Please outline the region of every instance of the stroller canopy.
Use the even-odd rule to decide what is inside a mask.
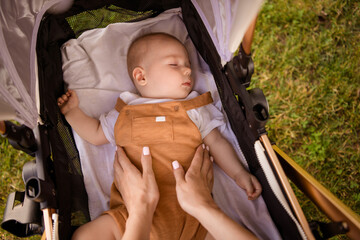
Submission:
[[[59,14],[65,12],[72,4],[76,4],[78,1],[66,0],[39,0],[35,1],[27,0],[16,0],[12,1],[0,1],[0,76],[0,120],[16,120],[26,125],[31,128],[35,128],[39,119],[39,103],[36,49],[37,33],[43,16],[48,12],[54,14]],[[259,10],[263,0],[257,0],[252,1],[240,0],[193,0],[192,2],[201,17],[212,40],[220,56],[223,65],[230,61],[234,53],[237,49],[244,35],[247,28]],[[176,7],[180,5],[180,1],[169,1],[169,6]]]

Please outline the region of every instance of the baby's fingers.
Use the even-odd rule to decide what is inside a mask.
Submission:
[[[261,193],[261,189],[260,192],[257,188],[255,191],[256,192],[251,193],[253,194],[248,195],[248,199],[250,200],[254,200],[258,198]]]
[[[70,97],[77,98],[77,94],[75,90],[69,89],[68,90],[66,94],[69,98]]]
[[[249,200],[252,200],[253,198],[253,194],[255,193],[255,189],[251,183],[249,185],[248,183],[245,187],[245,190]]]
[[[64,102],[65,101],[61,98],[58,98],[57,102],[60,107]]]
[[[262,190],[261,184],[259,182],[256,178],[255,176],[251,176],[251,181],[253,185],[253,191],[249,196],[248,194],[249,200],[253,200],[255,199],[261,194]]]
[[[61,97],[62,100],[64,101],[68,101],[69,97],[65,94],[64,93]]]
[[[62,96],[57,99],[58,106],[61,106],[69,100],[69,97],[65,94],[62,95]]]

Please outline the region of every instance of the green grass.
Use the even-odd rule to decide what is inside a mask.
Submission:
[[[268,125],[269,136],[278,146],[325,186],[355,212],[360,215],[360,116],[360,5],[359,1],[267,1],[259,15],[253,46],[255,67],[255,73],[252,81],[253,85],[262,88],[269,101],[271,119]],[[306,198],[297,192],[303,208],[308,220],[324,220],[322,216]]]
[[[360,215],[360,117],[360,3],[356,1],[325,0],[315,1],[294,1],[279,0],[266,2],[258,18],[253,47],[253,56],[255,64],[255,71],[251,85],[262,88],[269,102],[271,118],[267,126],[270,138],[284,151],[355,212]],[[0,192],[0,214],[2,215],[8,193],[24,188],[21,178],[21,170],[24,163],[32,159],[28,156],[12,149],[5,140],[0,140],[1,173]],[[298,198],[308,220],[326,220],[308,199],[296,190]],[[16,239],[4,231],[0,229],[0,239]]]
[[[11,145],[9,145],[7,140],[0,137],[0,155],[1,167],[0,196],[0,221],[4,220],[3,219],[3,215],[9,193],[17,191],[24,191],[24,184],[21,177],[22,173],[22,168],[25,163],[34,159],[32,157],[20,151],[14,150]],[[0,239],[20,239],[10,234],[1,228],[0,231]],[[28,239],[40,239],[40,237],[36,236]]]

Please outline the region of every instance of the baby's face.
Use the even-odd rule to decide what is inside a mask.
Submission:
[[[184,98],[191,92],[194,82],[191,75],[190,60],[189,62],[188,54],[184,46],[174,39],[158,39],[153,42],[150,49],[144,58],[143,63],[145,73],[145,77],[147,81],[147,89],[144,97],[159,98],[164,98],[179,99]]]

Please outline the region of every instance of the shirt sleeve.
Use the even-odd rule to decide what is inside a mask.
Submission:
[[[114,146],[116,145],[115,141],[114,132],[114,127],[116,122],[119,115],[119,113],[117,110],[113,109],[113,110],[106,114],[102,114],[99,119],[105,136],[110,143]]]
[[[195,124],[198,128],[200,132],[203,139],[215,128],[222,126],[225,126],[225,121],[223,113],[213,105],[209,104],[202,107],[196,109],[192,109],[187,111],[189,117]]]

